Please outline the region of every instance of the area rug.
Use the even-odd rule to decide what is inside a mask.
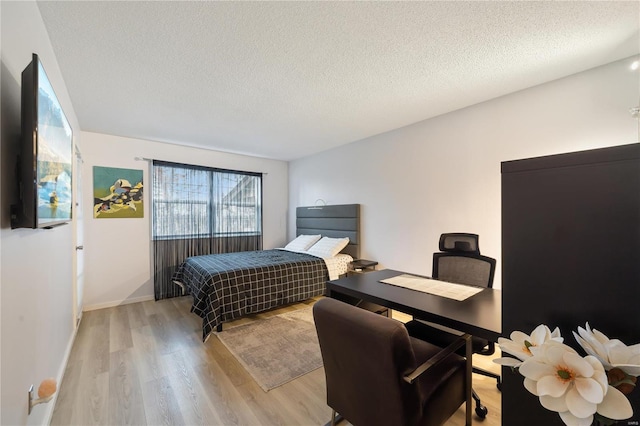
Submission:
[[[265,392],[277,387],[308,373],[322,366],[322,360],[312,313],[313,308],[309,307],[275,316],[267,319],[257,321],[220,332],[216,335],[228,349],[240,362]]]

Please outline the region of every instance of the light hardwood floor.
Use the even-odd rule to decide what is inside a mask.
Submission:
[[[203,344],[201,340],[201,320],[190,312],[190,297],[184,297],[155,302],[151,301],[126,305],[84,313],[59,392],[51,425],[287,425],[323,425],[330,419],[331,410],[326,404],[324,369],[321,368],[269,392],[264,392],[214,334]],[[474,415],[474,425],[500,426],[500,394],[493,379],[474,374],[474,389],[480,394],[490,413],[483,422]],[[316,300],[309,300],[233,322],[240,324],[312,305]],[[445,425],[451,426],[464,425],[464,410],[462,407]],[[499,367],[484,356],[473,359],[476,365],[499,371]],[[394,313],[395,318],[406,320],[403,315]]]

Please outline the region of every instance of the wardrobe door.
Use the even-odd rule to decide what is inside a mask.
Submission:
[[[571,333],[587,322],[611,338],[618,338],[628,345],[640,343],[640,320],[638,316],[640,300],[640,143],[623,146],[502,163],[502,291],[503,295],[502,332],[506,338],[514,329],[530,333],[538,324],[546,324],[551,328],[560,327],[564,342],[584,354]],[[524,389],[521,375],[503,367],[502,420],[503,425],[563,425],[557,413],[543,409],[537,398]],[[640,388],[629,395],[634,409],[633,419],[618,424],[636,424],[640,418]]]

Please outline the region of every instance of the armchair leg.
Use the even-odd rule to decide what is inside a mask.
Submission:
[[[465,426],[472,426],[472,384],[472,361],[471,363],[472,355],[472,350],[471,337],[468,333],[463,336],[466,342],[465,347],[466,368],[465,374],[466,378],[465,383],[465,398],[466,402],[465,407]]]
[[[325,426],[335,426],[343,420],[344,418],[334,410],[332,410],[332,415],[331,420],[324,425]]]

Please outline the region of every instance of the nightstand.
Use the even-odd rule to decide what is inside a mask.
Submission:
[[[376,269],[376,265],[379,263],[376,261],[361,259],[357,259],[353,261],[352,260],[351,265],[351,270],[348,272],[359,273],[373,271]]]
[[[361,300],[351,296],[341,295],[341,300],[364,309],[384,316],[391,317],[391,310],[383,306],[370,302]],[[374,271],[379,262],[365,259],[356,259],[351,262],[349,272],[348,270],[347,275],[359,274]]]

